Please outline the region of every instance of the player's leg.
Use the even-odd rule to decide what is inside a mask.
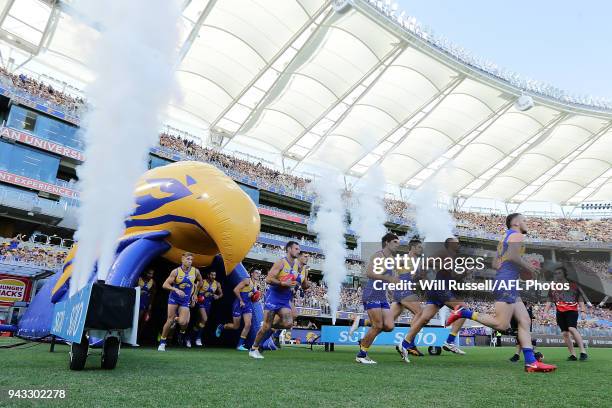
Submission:
[[[264,357],[259,353],[259,348],[264,338],[268,333],[271,329],[276,314],[277,314],[276,310],[270,309],[264,310],[264,318],[261,326],[257,333],[253,344],[249,352],[249,357],[257,359],[263,359]]]
[[[191,347],[191,341],[190,337],[186,333],[187,327],[189,323],[190,319],[190,310],[189,306],[179,306],[178,313],[178,320],[177,322],[179,326],[179,344],[183,343],[187,347]]]
[[[557,324],[560,328],[562,337],[571,355],[568,358],[569,361],[576,361],[577,359],[572,339],[570,335],[568,325],[566,319],[565,312],[556,311],[556,318]]]
[[[516,343],[515,352],[513,356],[509,359],[512,362],[518,362],[520,359],[521,347],[518,340],[518,337],[516,337]]]
[[[418,318],[414,319],[411,324],[410,329],[401,344],[401,349],[404,360],[408,362],[408,355],[411,354],[417,356],[423,356],[416,346],[414,340],[416,336],[421,330],[435,315],[440,310],[440,305],[431,303],[428,303],[422,310]]]
[[[168,303],[167,314],[167,319],[162,329],[162,333],[159,346],[157,351],[165,351],[166,341],[171,329],[171,327],[175,321],[175,318],[177,314],[178,305],[173,303]]]
[[[368,351],[376,337],[383,329],[383,308],[378,304],[374,305],[366,305],[366,309],[371,325],[365,335],[360,342],[360,349],[356,357],[357,362],[365,364],[375,364],[375,362],[368,357]]]
[[[572,348],[570,352],[573,350],[573,345],[572,336],[580,350],[580,360],[583,361],[587,359],[586,351],[584,346],[584,342],[582,337],[577,329],[578,313],[577,311],[567,311],[562,313],[564,316],[564,321],[566,330],[568,333],[568,341],[566,341],[566,344],[571,344]],[[570,354],[575,356],[575,352]]]
[[[228,323],[222,324],[218,324],[215,333],[216,337],[220,337],[223,331],[227,329],[228,330],[235,330],[239,329],[240,325],[241,318],[243,313],[240,304],[240,300],[236,298],[233,302],[232,307],[232,321]]]
[[[580,352],[580,360],[583,361],[587,359],[587,354],[585,348],[583,339],[576,327],[571,327],[570,325],[569,330],[569,332],[574,339],[578,345]]]
[[[575,351],[572,338],[571,337],[569,331],[562,331],[561,333],[565,343],[569,351],[570,355],[567,359],[571,361],[575,361],[577,360]]]
[[[443,345],[443,349],[460,355],[465,355],[466,353],[458,347],[455,343],[456,337],[464,324],[466,319],[461,317],[451,324],[451,329],[449,334],[444,344]],[[455,300],[450,300],[444,304],[453,310],[456,306],[467,308],[467,305],[461,301]]]
[[[391,305],[391,309],[390,309],[393,316],[394,321],[396,321],[404,310],[404,305],[400,302],[393,302]]]
[[[228,323],[226,323],[222,326],[222,330],[237,330],[240,328],[241,320],[241,315],[237,315],[239,316],[233,316],[232,321]]]
[[[458,306],[453,310],[446,323],[446,327],[452,325],[456,320],[464,318],[476,321],[484,325],[499,331],[506,331],[510,327],[510,323],[514,310],[514,303],[509,303],[501,301],[495,301],[495,316],[488,315],[471,310],[463,306]]]
[[[207,311],[204,305],[200,305],[199,310],[200,318],[198,322],[194,327],[195,337],[195,342],[196,346],[202,346],[202,333],[208,319]]]
[[[293,327],[293,313],[291,307],[284,307],[279,309],[278,313],[279,319],[275,327],[273,324],[273,328],[278,329],[289,329]]]
[[[412,319],[413,321],[419,317],[422,311],[422,308],[421,303],[416,296],[414,297],[403,298],[401,303],[404,308],[408,310],[413,314],[413,318]]]
[[[244,323],[243,328],[240,335],[239,341],[237,346],[237,350],[242,351],[247,351],[249,350],[244,347],[244,343],[245,343],[251,328],[252,317],[252,313],[246,313],[242,315],[242,318]]]
[[[531,320],[528,311],[520,298],[519,297],[513,305],[513,315],[518,324],[518,339],[523,352],[523,354],[525,365],[525,371],[530,372],[550,372],[555,370],[557,366],[546,364],[537,360],[534,354],[530,330]]]

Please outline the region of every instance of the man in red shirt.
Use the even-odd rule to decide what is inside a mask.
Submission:
[[[577,329],[578,309],[579,304],[582,311],[582,318],[586,320],[586,307],[576,283],[568,281],[565,268],[561,267],[554,269],[553,278],[553,282],[570,282],[569,290],[557,291],[549,291],[549,302],[547,302],[544,312],[546,315],[554,302],[556,309],[556,317],[557,323],[561,330],[565,342],[570,352],[569,361],[576,361],[577,359],[574,347],[573,340],[575,340],[580,349],[580,361],[586,361],[588,356],[585,349],[583,340]]]

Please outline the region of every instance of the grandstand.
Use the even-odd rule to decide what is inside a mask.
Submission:
[[[198,325],[202,310],[193,306],[186,326],[168,316],[168,291],[162,285],[176,265],[167,252],[192,250],[171,243],[168,236],[184,234],[197,243],[213,235],[206,224],[177,212],[211,198],[204,193],[163,213],[137,219],[145,226],[172,224],[171,217],[200,227],[198,238],[166,227],[134,232],[116,250],[114,261],[134,242],[150,240],[131,270],[134,279],[152,271],[154,285],[147,310],[141,309],[136,348],[122,338],[122,362],[115,373],[87,370],[70,378],[68,384],[57,384],[57,355],[19,341],[46,341],[53,333],[26,314],[68,297],[62,290],[76,281],[75,234],[79,227],[79,209],[86,205],[81,165],[98,156],[86,141],[88,119],[97,107],[90,88],[97,74],[84,44],[105,34],[106,26],[80,11],[77,0],[0,0],[0,350],[7,367],[0,369],[2,387],[64,387],[71,390],[65,406],[100,405],[115,406],[194,406],[192,387],[200,405],[378,406],[433,405],[433,389],[437,406],[606,406],[610,356],[612,327],[612,101],[574,94],[504,69],[436,35],[389,0],[177,0],[181,8],[176,78],[180,96],[166,103],[156,142],[146,151],[147,169],[206,168],[249,205],[248,216],[259,228],[235,265],[229,268],[217,240],[210,238],[215,254],[193,251],[207,261],[198,266],[202,272],[215,271],[223,295],[206,312],[206,327]],[[431,185],[439,192],[435,205],[453,220],[452,232],[460,241],[460,255],[483,258],[485,269],[469,270],[460,280],[483,283],[495,277],[498,246],[508,213],[520,212],[529,218],[523,259],[543,272],[536,277],[549,281],[561,262],[589,307],[576,325],[588,346],[589,359],[578,373],[568,361],[554,311],[544,311],[552,291],[535,288],[520,295],[533,309],[532,338],[559,370],[549,376],[555,383],[509,376],[492,362],[509,358],[518,338],[469,319],[453,338],[469,355],[457,356],[417,343],[431,355],[400,365],[394,348],[375,344],[379,371],[373,377],[354,364],[354,350],[367,329],[342,344],[321,340],[322,326],[342,330],[367,318],[362,296],[366,287],[367,245],[356,221],[363,186],[378,169],[384,175],[378,204],[385,218],[383,230],[397,234],[402,255],[413,237],[426,238],[420,224],[418,193]],[[266,275],[274,263],[286,255],[285,244],[294,239],[309,256],[309,287],[295,289],[293,328],[276,332],[277,339],[261,345],[265,350],[281,347],[255,369],[245,364],[246,354],[228,350],[240,331],[218,333],[234,317],[235,285],[252,269],[262,270],[247,299],[260,290],[258,309],[253,306],[251,332],[238,344],[250,346],[263,320],[257,314],[268,297]],[[331,167],[341,176],[342,229],[338,234],[343,250],[336,265],[345,265],[337,306],[326,262],[332,258],[323,234],[315,233],[323,196],[317,188]],[[496,314],[491,291],[473,290],[460,297],[468,307],[482,314]],[[114,333],[88,333],[80,343],[104,347],[89,354],[106,356],[106,342]],[[181,349],[183,330],[198,332],[205,348],[196,350]],[[443,306],[423,330],[453,331],[444,327],[449,310]],[[179,326],[169,337],[169,353],[158,353],[148,347],[166,342],[162,329],[165,323]],[[395,329],[408,331],[416,316],[405,309],[395,321]],[[169,204],[157,194],[175,195],[162,187],[147,194],[160,208]],[[48,331],[24,333],[18,322],[32,322]],[[186,175],[188,196],[203,184]],[[225,213],[221,225],[243,208]],[[506,349],[493,349],[497,335]],[[124,277],[118,286],[135,286]],[[78,340],[67,342],[72,355]],[[387,390],[404,390],[410,382],[411,394]],[[152,179],[178,181],[183,176]],[[238,223],[241,235],[247,235],[245,225]],[[155,253],[152,242],[166,249]],[[561,388],[569,395],[547,392]],[[101,269],[97,262],[91,281]]]
[[[353,204],[351,186],[374,165],[380,165],[398,194],[385,198],[388,229],[408,238],[415,233],[414,209],[409,200],[410,191],[433,179],[451,161],[454,171],[446,176],[447,192],[456,197],[449,208],[457,223],[456,232],[467,245],[491,250],[503,229],[503,217],[498,210],[469,206],[477,198],[495,198],[514,206],[552,200],[568,210],[566,216],[533,211],[530,249],[548,254],[580,247],[609,258],[612,234],[604,206],[598,206],[592,220],[584,203],[610,201],[610,148],[612,139],[610,106],[600,101],[590,104],[531,82],[523,83],[482,66],[478,67],[420,29],[413,19],[401,16],[386,6],[362,1],[306,6],[297,0],[284,8],[267,8],[261,20],[276,18],[293,22],[284,31],[272,33],[279,40],[266,49],[258,47],[267,24],[241,32],[226,15],[249,14],[249,7],[229,11],[223,3],[201,9],[194,0],[184,11],[184,21],[192,30],[183,45],[184,59],[178,74],[185,94],[185,105],[170,107],[169,125],[159,135],[159,144],[150,150],[149,169],[185,159],[211,163],[236,180],[258,205],[263,229],[246,262],[267,267],[278,257],[284,241],[296,238],[313,257],[314,280],[320,282],[322,250],[308,227],[313,218],[311,179],[303,172],[334,157],[350,181],[344,194],[349,209]],[[84,62],[67,50],[60,34],[45,45],[46,53],[14,71],[14,65],[0,69],[0,114],[4,120],[0,135],[0,201],[2,224],[0,234],[8,238],[22,233],[32,237],[17,250],[7,250],[11,244],[3,246],[0,262],[4,274],[25,263],[34,269],[28,276],[37,280],[58,268],[72,241],[79,199],[76,167],[85,160],[83,139],[77,134],[80,117],[88,110],[86,100],[78,90],[85,78],[77,74],[59,90],[48,77],[35,72],[53,72],[49,65],[62,49],[66,66]],[[362,261],[353,231],[347,229],[347,297],[355,300],[344,304],[343,312],[361,312],[357,295],[362,277]],[[78,18],[68,3],[59,2],[49,5],[56,33],[69,32]],[[224,61],[232,83],[206,65],[194,66],[201,53],[213,53]],[[317,103],[295,112],[292,101],[304,88]],[[241,63],[226,60],[209,37],[233,52],[250,56]],[[303,61],[307,58],[347,74],[343,81],[330,83],[331,69]],[[523,112],[516,104],[519,96],[529,94],[537,106]],[[364,56],[351,68],[340,61],[344,52]],[[315,298],[319,315],[329,316],[323,293]],[[597,274],[608,281],[610,272],[602,260]],[[218,95],[214,104],[199,98],[198,94]],[[259,152],[254,155],[239,155],[242,150]],[[40,241],[56,255],[34,244]],[[17,45],[16,53],[29,51]],[[386,99],[391,86],[397,89]],[[511,160],[521,154],[518,165]]]

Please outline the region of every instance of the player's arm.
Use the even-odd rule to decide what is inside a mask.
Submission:
[[[376,280],[380,280],[392,283],[396,283],[400,281],[394,274],[390,276],[383,274],[385,270],[384,262],[385,258],[379,255],[373,254],[370,259],[366,271],[366,276],[371,279]]]
[[[222,297],[223,297],[223,292],[221,286],[222,285],[217,285],[217,290],[215,291],[219,294],[213,296],[214,300],[219,299]]]
[[[301,282],[302,289],[306,290],[307,289],[310,287],[310,283],[308,279],[308,274],[309,268],[308,266],[304,266],[304,277],[302,283]]]
[[[584,320],[586,320],[587,314],[587,310],[586,305],[584,301],[584,299],[580,293],[578,296],[579,311],[580,309],[581,313],[581,318]]]
[[[266,283],[273,285],[285,287],[290,287],[295,285],[295,282],[281,282],[278,276],[282,270],[283,260],[278,260],[280,261],[275,262],[268,273],[266,277]]]
[[[162,284],[163,289],[170,290],[168,291],[173,292],[182,297],[186,294],[181,290],[172,286],[172,284],[175,280],[177,276],[177,272],[175,268],[170,274],[166,280],[164,281],[163,286]]]
[[[510,261],[516,264],[522,268],[527,270],[533,273],[537,273],[537,269],[532,265],[524,260],[520,253],[521,244],[524,240],[523,234],[519,233],[515,233],[510,235],[508,239],[508,257]]]
[[[194,288],[191,295],[191,303],[195,304],[196,303],[199,290],[203,285],[203,280],[200,272],[197,268],[195,272],[196,276]]]
[[[245,278],[239,282],[239,284],[234,287],[233,291],[235,295],[239,301],[241,306],[244,306],[244,303],[240,294],[242,289],[249,283],[249,278]]]

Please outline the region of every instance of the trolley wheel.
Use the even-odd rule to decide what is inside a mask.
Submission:
[[[441,347],[437,346],[429,346],[428,349],[428,353],[431,355],[436,355],[434,356],[440,355],[442,351]]]
[[[79,371],[84,368],[88,354],[89,340],[84,333],[80,343],[72,343],[69,354],[69,369]]]
[[[109,337],[104,340],[101,362],[101,367],[104,369],[115,369],[118,359],[120,346],[120,340],[116,337]]]

